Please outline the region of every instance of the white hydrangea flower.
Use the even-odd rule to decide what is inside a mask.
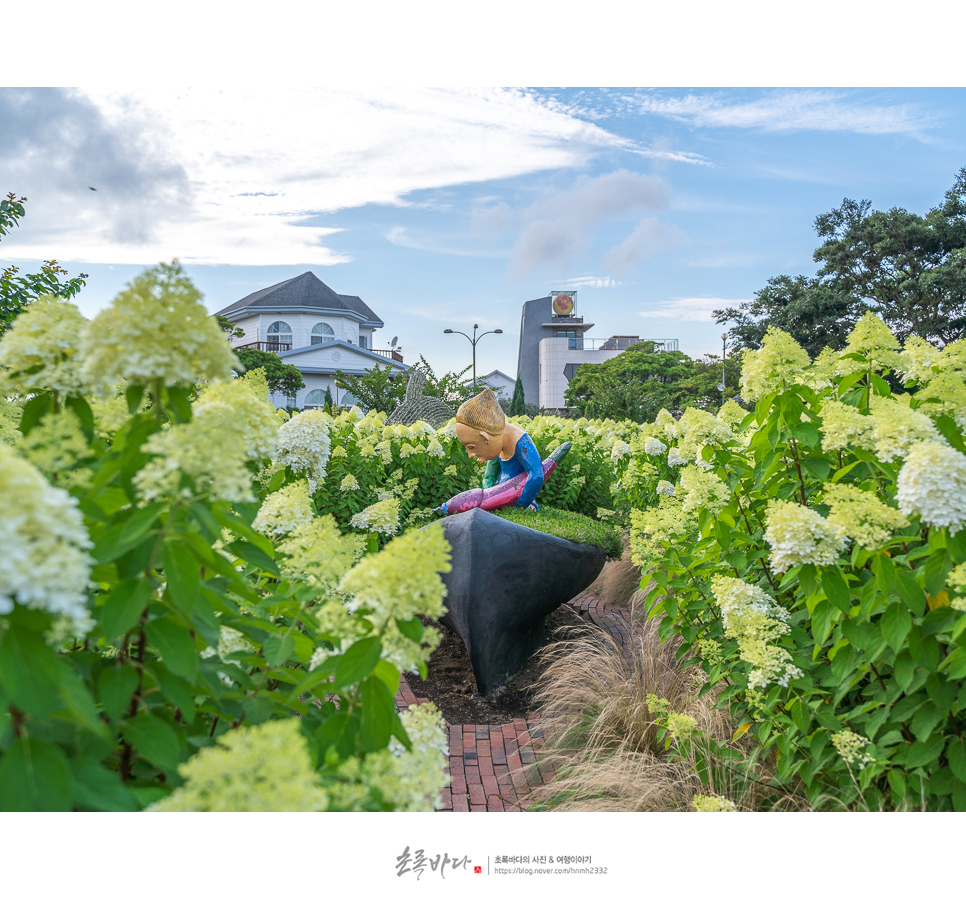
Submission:
[[[428,455],[435,458],[441,458],[445,457],[445,452],[439,441],[435,438],[433,438],[428,445],[427,450]]]
[[[661,479],[658,483],[656,490],[658,495],[666,495],[672,497],[675,495],[675,488],[673,484],[666,480]]]
[[[737,810],[735,803],[729,799],[718,795],[705,796],[703,795],[694,795],[691,803],[696,812],[736,812]]]
[[[730,494],[726,485],[715,473],[699,467],[696,462],[695,466],[683,469],[679,481],[679,490],[682,494],[683,501],[682,510],[685,514],[693,514],[705,509],[715,513],[730,502]]]
[[[770,326],[758,351],[747,349],[742,353],[741,398],[747,402],[754,402],[768,393],[780,390],[793,383],[801,371],[808,367],[811,363],[807,353],[788,333]]]
[[[680,451],[677,447],[673,447],[668,451],[667,462],[670,468],[686,465],[689,461],[683,458]]]
[[[632,451],[631,445],[624,441],[618,439],[613,442],[610,455],[612,462],[617,462],[621,457],[630,455]]]
[[[896,498],[900,510],[906,515],[918,515],[923,524],[932,527],[948,527],[951,535],[957,533],[966,523],[966,456],[946,444],[926,441],[915,444],[909,452],[897,478]]]
[[[431,436],[435,435],[435,428],[426,421],[421,419],[408,426],[407,432],[414,437]]]
[[[90,389],[82,373],[80,356],[82,335],[89,323],[74,304],[51,297],[45,297],[27,306],[14,320],[9,330],[0,339],[0,368],[7,368],[7,376],[14,375],[4,389],[25,393],[49,389],[62,399],[74,395],[85,393]]]
[[[875,441],[875,453],[880,460],[887,463],[905,456],[913,445],[922,442],[946,443],[931,419],[922,413],[912,409],[895,399],[887,397],[873,397],[871,415],[874,421],[873,437]]]
[[[310,491],[315,492],[325,475],[331,448],[331,442],[329,434],[329,416],[321,409],[312,409],[298,413],[278,429],[278,461],[296,473],[304,471],[307,475]]]
[[[765,539],[771,547],[771,564],[775,572],[782,573],[796,565],[805,564],[825,565],[834,563],[846,542],[837,529],[819,514],[811,509],[796,503],[772,499],[767,506]]]
[[[87,610],[86,597],[93,560],[87,552],[92,544],[76,499],[64,490],[50,485],[39,471],[4,444],[0,444],[0,495],[4,496],[0,508],[0,615],[12,612],[14,603],[58,615],[65,621],[54,626],[59,635],[83,637],[93,625]]]
[[[204,309],[201,296],[177,262],[146,270],[114,299],[112,306],[98,314],[88,326],[83,340],[84,372],[88,380],[97,385],[112,385],[122,378],[130,385],[149,385],[158,380],[168,386],[196,384],[200,380],[221,380],[230,378],[232,371],[242,367],[214,318]]]
[[[860,769],[875,762],[875,758],[869,753],[862,750],[872,743],[866,738],[851,731],[841,731],[832,735],[832,743],[838,753],[849,766],[856,766]]]
[[[249,389],[236,381],[207,388],[194,405],[194,415],[188,423],[173,425],[149,437],[142,450],[155,456],[135,476],[133,481],[147,501],[178,494],[187,499],[193,495],[187,488],[178,491],[182,472],[192,478],[197,493],[207,493],[215,498],[228,501],[252,501],[254,496],[251,489],[252,475],[246,464],[248,460],[264,461],[274,458],[277,432],[273,410]]]
[[[667,445],[655,438],[651,437],[646,437],[644,443],[644,450],[647,455],[652,456],[656,456],[664,454],[667,450]]]
[[[350,519],[350,526],[359,529],[371,532],[380,533],[389,536],[395,534],[399,526],[400,503],[399,498],[389,497],[379,501],[356,514]],[[388,495],[393,495],[390,491]]]
[[[353,474],[349,473],[342,479],[339,487],[341,491],[357,491],[360,487],[356,478]]]
[[[433,703],[413,705],[399,715],[412,744],[412,750],[408,751],[393,738],[387,749],[370,754],[362,761],[352,757],[339,767],[339,773],[348,781],[334,786],[332,793],[336,809],[353,810],[357,802],[364,799],[367,789],[375,790],[397,812],[432,811],[442,806],[440,792],[452,781],[447,771],[449,753],[446,738],[445,722]]]
[[[824,399],[819,411],[822,422],[822,445],[825,450],[837,450],[855,448],[871,451],[875,449],[876,441],[873,432],[876,420],[870,416],[862,414],[860,410],[854,406],[831,399]]]
[[[712,592],[721,610],[726,634],[738,641],[740,659],[753,667],[749,674],[749,689],[763,688],[772,682],[787,687],[789,680],[802,676],[803,671],[793,664],[790,653],[776,643],[780,637],[789,633],[788,613],[758,587],[729,576],[716,576],[712,581]]]
[[[312,521],[314,511],[306,480],[298,480],[283,487],[265,498],[252,525],[254,529],[271,537],[276,537],[291,532],[301,525]]]

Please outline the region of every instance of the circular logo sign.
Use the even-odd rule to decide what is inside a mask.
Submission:
[[[572,313],[574,309],[574,303],[571,297],[566,294],[558,294],[553,300],[552,305],[554,313],[558,315],[568,315]]]

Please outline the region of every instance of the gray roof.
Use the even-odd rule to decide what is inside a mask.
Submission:
[[[253,293],[219,311],[218,314],[227,316],[239,312],[258,312],[265,309],[288,307],[305,307],[315,311],[337,314],[354,313],[365,325],[382,326],[384,322],[356,295],[339,295],[317,278],[310,270],[296,277]]]

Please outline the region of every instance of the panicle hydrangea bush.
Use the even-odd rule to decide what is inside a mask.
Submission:
[[[418,500],[425,463],[458,467],[455,479],[475,471],[458,443],[424,425],[387,429],[379,416],[276,413],[259,371],[229,381],[235,358],[180,267],[162,266],[143,274],[81,335],[75,307],[46,304],[30,306],[17,323],[22,336],[4,338],[6,370],[29,371],[4,378],[17,390],[3,403],[0,460],[0,707],[0,810],[403,810],[432,807],[445,783],[446,739],[438,713],[397,714],[394,700],[403,671],[424,671],[440,632],[418,618],[440,614],[449,550],[440,527],[400,538],[381,551],[344,531],[387,478],[398,502]],[[361,464],[360,442],[374,433],[391,469]],[[431,488],[459,491],[453,480]]]
[[[825,350],[813,363],[789,335],[771,329],[760,350],[743,355],[742,395],[753,411],[721,410],[716,419],[729,433],[683,419],[659,418],[641,434],[667,438],[667,457],[649,455],[636,436],[627,437],[633,453],[615,458],[614,508],[630,508],[631,552],[661,595],[651,615],[662,616],[661,635],[679,637],[685,660],[702,667],[711,690],[753,740],[777,759],[774,799],[801,792],[817,807],[966,809],[966,650],[962,645],[966,630],[966,346],[961,340],[941,348],[911,337],[903,348],[882,320],[869,314],[858,323],[841,353]],[[701,497],[701,482],[713,486],[713,499]]]

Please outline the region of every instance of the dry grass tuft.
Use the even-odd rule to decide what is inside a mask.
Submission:
[[[595,581],[588,587],[587,591],[597,596],[608,606],[628,606],[632,597],[641,585],[641,568],[630,561],[628,548],[625,544],[623,557],[619,560],[607,562]]]
[[[687,756],[670,757],[658,740],[655,716],[648,707],[647,696],[651,694],[668,701],[672,710],[692,717],[702,733],[720,743],[730,743],[735,726],[725,711],[714,708],[714,694],[698,695],[706,677],[698,668],[682,669],[675,660],[678,641],[660,642],[656,620],[645,619],[650,591],[637,591],[633,605],[641,614],[633,623],[630,647],[623,650],[607,633],[581,631],[542,650],[553,662],[545,671],[534,702],[539,706],[546,745],[541,758],[554,770],[555,778],[541,788],[540,796],[553,811],[687,811],[695,794],[719,794],[734,801],[740,810],[757,810],[765,792],[774,802],[774,791],[766,788],[768,770],[753,761],[751,745],[745,744],[746,759],[719,773],[722,788],[710,789],[700,781],[695,769],[693,751]]]

